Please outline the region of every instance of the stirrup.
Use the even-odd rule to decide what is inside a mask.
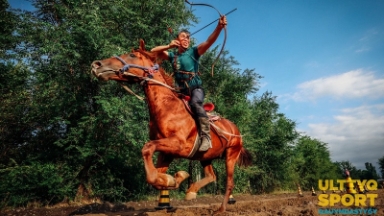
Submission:
[[[201,138],[201,143],[199,149],[200,152],[204,152],[210,150],[208,149],[212,148],[212,144],[210,139],[208,137],[205,137]],[[204,139],[208,140],[205,142],[202,140]],[[209,143],[206,143],[207,142]]]

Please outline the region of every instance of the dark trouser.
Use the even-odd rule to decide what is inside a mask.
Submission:
[[[208,117],[203,107],[204,97],[205,96],[204,92],[202,88],[197,88],[191,91],[191,98],[189,102],[192,111],[195,115],[197,118],[204,117]]]
[[[199,150],[200,152],[204,152],[211,148],[212,148],[210,133],[210,125],[208,117],[203,107],[204,97],[205,96],[204,92],[202,88],[197,88],[191,91],[191,98],[189,102],[191,109],[195,116],[197,123],[200,128],[200,132],[201,140]]]

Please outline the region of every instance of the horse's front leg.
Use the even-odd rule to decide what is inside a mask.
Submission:
[[[167,171],[171,162],[173,161],[174,157],[174,156],[160,152],[158,155],[157,159],[156,168],[159,174],[160,173],[164,173],[164,175]],[[178,171],[175,175],[174,177],[176,182],[176,188],[178,188],[181,182],[185,180],[185,179],[189,177],[189,175],[187,172],[183,171]]]
[[[166,154],[162,152],[160,152],[157,157],[157,159],[156,168],[159,173],[166,173],[168,169],[171,162],[173,161],[174,157],[171,155]]]
[[[180,147],[180,141],[170,138],[163,139],[151,141],[145,144],[142,150],[142,154],[145,168],[146,176],[146,181],[153,186],[158,189],[175,189],[179,187],[180,183],[188,177],[188,173],[184,171],[180,171],[173,177],[165,173],[168,167],[164,168],[166,167],[156,169],[153,162],[153,155],[155,151],[165,152],[171,155],[178,151]]]

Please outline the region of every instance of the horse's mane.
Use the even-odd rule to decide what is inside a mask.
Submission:
[[[172,76],[167,74],[164,69],[160,67],[159,71],[160,71],[161,74],[165,80],[166,84],[172,87],[174,87],[173,77]]]
[[[158,63],[159,65],[162,63],[160,62],[158,57],[159,53],[157,52],[151,52],[140,49],[138,49],[134,50],[140,53],[146,57],[151,61],[154,63]],[[167,85],[174,87],[173,77],[172,76],[167,74],[165,70],[161,67],[160,66],[159,70],[160,73],[164,79]]]

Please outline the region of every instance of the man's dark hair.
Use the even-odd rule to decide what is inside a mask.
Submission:
[[[176,36],[178,37],[180,34],[184,32],[185,33],[189,35],[190,35],[190,33],[187,29],[183,29],[181,30],[180,30]]]

